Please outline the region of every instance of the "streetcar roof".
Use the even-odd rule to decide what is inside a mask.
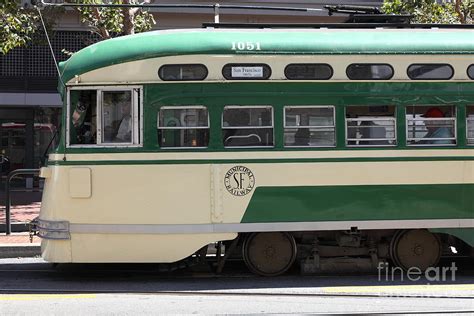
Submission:
[[[474,30],[468,29],[324,29],[208,29],[189,29],[154,31],[120,37],[95,43],[75,53],[67,61],[60,63],[61,78],[63,82],[67,82],[74,77],[95,69],[126,62],[166,56],[198,54],[229,55],[247,55],[251,54],[262,55],[292,55],[299,54],[303,55],[320,54],[338,55],[349,54],[474,54]],[[258,43],[259,50],[239,50],[235,43]]]

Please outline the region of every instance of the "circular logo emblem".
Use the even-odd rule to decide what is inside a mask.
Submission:
[[[230,169],[226,174],[224,179],[224,183],[226,188],[228,192],[235,196],[243,196],[251,192],[255,184],[255,180],[254,175],[251,170],[246,167],[242,166],[235,166]]]

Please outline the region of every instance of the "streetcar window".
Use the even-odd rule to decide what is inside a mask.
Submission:
[[[68,140],[69,145],[81,145],[126,146],[139,144],[139,132],[138,128],[139,122],[139,89],[123,89],[123,90],[104,88],[93,90],[73,90],[69,91],[70,112]]]
[[[379,146],[396,146],[397,142],[396,133],[396,125],[395,106],[348,106],[346,109],[346,145],[350,147],[370,146],[374,147]]]
[[[391,65],[385,64],[352,64],[347,67],[346,72],[347,77],[352,80],[387,80],[393,77],[394,71]]]
[[[406,109],[406,115],[407,141],[407,145],[428,146],[437,146],[456,145],[456,114],[454,106],[408,106]]]
[[[269,106],[250,107],[246,106],[225,106],[222,117],[222,127],[223,143],[225,147],[271,147],[274,145],[273,134],[273,108]]]
[[[473,64],[469,66],[467,70],[467,74],[470,79],[474,79],[474,64]]]
[[[97,90],[72,90],[69,95],[70,99],[70,109],[69,116],[70,114],[69,127],[69,144],[74,145],[81,145],[96,144],[97,130]]]
[[[285,75],[287,79],[292,80],[327,80],[331,78],[333,74],[333,70],[331,66],[327,64],[291,64],[285,67]]]
[[[285,147],[324,147],[335,146],[335,112],[333,106],[286,106],[284,109],[284,143]]]
[[[207,77],[208,71],[205,65],[199,64],[180,64],[176,65],[164,65],[159,68],[158,74],[161,80],[168,81],[182,81],[203,80]]]
[[[102,143],[120,143],[131,144],[133,139],[134,127],[134,118],[132,96],[132,91],[102,91],[102,108],[101,112],[102,122]]]
[[[207,108],[203,106],[176,106],[172,107],[161,107],[158,116],[158,142],[160,147],[167,148],[204,148],[208,146],[209,140],[209,117]]]
[[[261,80],[268,79],[271,74],[271,69],[268,65],[264,64],[227,64],[222,68],[222,73],[225,79],[230,80]]]
[[[454,74],[454,69],[448,64],[413,64],[408,67],[407,72],[408,77],[413,80],[444,80],[452,78]]]
[[[470,145],[474,145],[474,106],[467,106],[466,111],[466,120],[467,140],[467,144]]]

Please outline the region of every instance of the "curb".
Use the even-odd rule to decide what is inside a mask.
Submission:
[[[0,244],[0,258],[8,258],[29,257],[35,257],[41,255],[41,247],[39,243],[20,243],[18,244]]]
[[[11,232],[29,232],[29,222],[14,222],[16,223],[11,223]],[[5,223],[1,223],[0,226],[0,233],[5,233],[6,231],[6,225]]]

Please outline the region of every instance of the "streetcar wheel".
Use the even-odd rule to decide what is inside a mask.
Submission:
[[[426,230],[406,230],[399,234],[396,239],[392,244],[393,248],[392,250],[393,260],[397,265],[406,270],[410,269],[411,267],[415,267],[423,271],[432,266],[436,266],[439,261],[441,254],[441,244],[438,238],[433,234]]]
[[[390,254],[390,258],[391,258],[394,265],[397,266],[401,266],[400,262],[398,262],[398,259],[396,255],[396,246],[401,235],[403,235],[406,230],[398,230],[393,236],[391,240],[389,250]]]
[[[282,274],[290,268],[296,259],[296,252],[297,250],[296,243],[293,236],[287,233],[277,232],[272,232],[270,233],[254,233],[248,236],[245,241],[243,247],[243,257],[247,266],[253,273],[264,276],[274,276]]]

